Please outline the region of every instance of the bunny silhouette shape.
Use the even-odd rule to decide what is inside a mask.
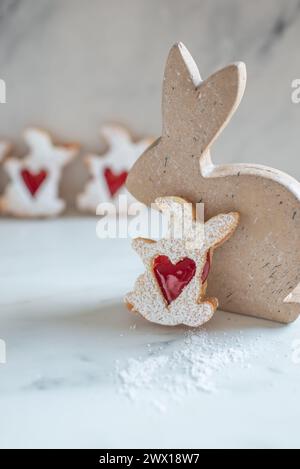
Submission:
[[[160,196],[177,195],[191,201],[205,203],[205,216],[209,218],[220,212],[239,211],[241,219],[234,241],[230,241],[216,254],[208,294],[218,297],[221,308],[228,311],[287,323],[296,319],[300,311],[300,184],[293,178],[278,170],[255,164],[238,164],[214,165],[210,157],[210,147],[228,122],[241,101],[246,83],[246,70],[243,62],[228,66],[202,81],[195,62],[183,44],[179,43],[172,47],[166,65],[163,88],[163,125],[162,136],[144,152],[129,174],[126,184],[129,190],[139,201],[149,204]]]
[[[134,198],[130,195],[126,189],[125,184],[127,176],[129,170],[137,159],[153,141],[153,139],[144,139],[134,142],[128,130],[124,126],[109,124],[101,126],[100,132],[107,144],[108,148],[107,152],[103,155],[88,155],[85,159],[90,175],[90,179],[87,183],[82,193],[77,196],[77,206],[79,210],[95,213],[100,202],[107,202],[114,203],[117,208],[117,196],[122,195],[126,195],[129,203],[134,201]]]
[[[182,324],[195,327],[204,324],[212,317],[218,305],[218,298],[205,298],[206,286],[214,249],[230,237],[238,224],[239,217],[238,213],[220,214],[212,218],[204,224],[195,218],[192,207],[183,199],[176,197],[157,198],[156,204],[161,211],[171,213],[168,219],[170,227],[166,237],[158,241],[141,238],[133,240],[133,247],[141,257],[146,267],[146,272],[137,279],[134,290],[125,297],[125,301],[129,309],[138,312],[148,320],[159,324],[172,326]],[[182,236],[172,236],[175,224],[188,226],[182,231]],[[191,220],[191,225],[187,225],[186,220]]]
[[[52,143],[50,136],[45,132],[39,129],[29,128],[24,132],[24,138],[30,149],[29,154],[22,159],[12,158],[7,158],[3,165],[10,178],[10,182],[6,188],[3,195],[0,200],[0,211],[3,213],[23,217],[56,216],[65,209],[65,202],[58,197],[58,188],[63,167],[77,154],[79,146],[75,144],[56,146]]]

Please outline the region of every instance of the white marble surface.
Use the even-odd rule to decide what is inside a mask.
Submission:
[[[286,327],[254,319],[218,312],[206,328],[207,337],[226,353],[230,347],[239,346],[243,359],[229,362],[209,376],[215,387],[215,392],[205,392],[201,388],[183,392],[179,399],[174,399],[172,383],[167,393],[161,387],[165,380],[182,383],[180,366],[160,375],[158,381],[140,387],[132,400],[124,393],[115,365],[125,370],[129,359],[136,359],[145,364],[150,357],[167,356],[183,351],[186,329],[154,326],[126,311],[122,303],[122,295],[130,289],[142,267],[127,241],[99,241],[95,234],[96,219],[82,218],[27,222],[8,220],[0,220],[0,338],[6,341],[8,363],[0,365],[0,448],[55,447],[163,447],[187,448],[208,447],[300,447],[299,426],[300,365],[293,361],[292,343],[300,338],[300,321]],[[210,354],[214,356],[214,347],[210,347]]]
[[[214,146],[212,154],[216,162],[240,161],[267,164],[289,172],[300,179],[300,149],[299,128],[300,104],[291,104],[291,81],[300,77],[299,33],[300,29],[300,9],[298,0],[128,0],[125,7],[123,0],[38,0],[0,0],[0,78],[5,79],[7,87],[7,104],[0,105],[1,137],[12,138],[22,150],[21,130],[30,123],[46,127],[58,137],[83,142],[82,156],[66,170],[63,184],[65,193],[71,205],[87,176],[86,170],[80,160],[87,149],[97,153],[100,149],[98,130],[103,120],[118,120],[128,123],[137,133],[159,135],[161,122],[160,107],[163,70],[170,45],[180,40],[189,48],[199,66],[202,76],[206,77],[220,67],[237,60],[244,60],[248,69],[248,86],[241,106],[233,121]],[[0,169],[0,193],[5,182]]]

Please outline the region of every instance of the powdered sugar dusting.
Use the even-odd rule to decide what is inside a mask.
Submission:
[[[200,391],[212,393],[218,391],[218,380],[223,371],[229,373],[234,367],[247,368],[251,367],[250,358],[255,356],[257,351],[257,340],[248,340],[240,333],[235,333],[234,338],[224,333],[220,336],[203,329],[199,330],[186,332],[181,342],[175,341],[176,349],[170,345],[153,350],[149,345],[147,355],[143,358],[130,358],[122,368],[118,362],[116,368],[119,385],[119,391],[134,401],[146,400],[158,410],[164,413],[167,409],[167,403],[171,400],[181,401],[190,393]],[[153,399],[154,391],[159,391],[160,400]]]

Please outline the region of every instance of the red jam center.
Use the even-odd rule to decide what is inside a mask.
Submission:
[[[21,172],[21,176],[25,184],[32,196],[34,198],[36,194],[42,184],[47,177],[48,174],[46,170],[42,170],[38,173],[35,174],[24,168]]]
[[[202,272],[201,279],[202,285],[206,281],[209,274],[210,269],[211,265],[210,252],[208,252],[207,255],[206,261]]]
[[[183,289],[187,286],[194,276],[196,271],[196,264],[192,259],[188,258],[183,259],[174,265],[167,256],[161,255],[154,259],[153,268],[154,273],[159,286],[168,304],[168,305],[180,295]]]
[[[110,168],[106,168],[105,170],[104,168],[104,177],[106,181],[111,197],[113,197],[120,188],[125,184],[127,178],[128,172],[124,171],[118,174],[114,173]]]

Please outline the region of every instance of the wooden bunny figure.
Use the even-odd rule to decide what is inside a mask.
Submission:
[[[214,249],[230,237],[238,224],[239,217],[238,213],[233,212],[225,214],[220,214],[212,218],[204,224],[195,218],[191,204],[178,197],[157,198],[156,205],[164,212],[171,212],[169,232],[166,237],[156,242],[150,239],[138,238],[133,241],[133,247],[141,257],[146,267],[146,272],[139,277],[132,292],[126,296],[125,301],[129,309],[138,312],[148,320],[159,324],[172,326],[182,324],[195,327],[204,324],[212,317],[218,305],[218,298],[205,298],[205,292]],[[172,236],[175,223],[183,226],[182,237]],[[187,220],[191,221],[190,225],[186,224]]]
[[[209,218],[219,213],[238,211],[242,217],[234,241],[230,241],[216,254],[208,294],[218,297],[222,309],[229,311],[288,323],[296,319],[300,312],[300,183],[293,178],[278,170],[255,164],[238,164],[214,165],[210,157],[210,148],[217,137],[229,121],[242,99],[246,82],[246,70],[243,62],[228,66],[202,81],[196,65],[186,48],[181,44],[177,44],[171,49],[166,66],[163,88],[163,124],[162,135],[140,158],[132,168],[127,180],[127,188],[139,201],[149,204],[159,197],[170,195],[183,197],[192,202],[205,202],[205,216]]]

